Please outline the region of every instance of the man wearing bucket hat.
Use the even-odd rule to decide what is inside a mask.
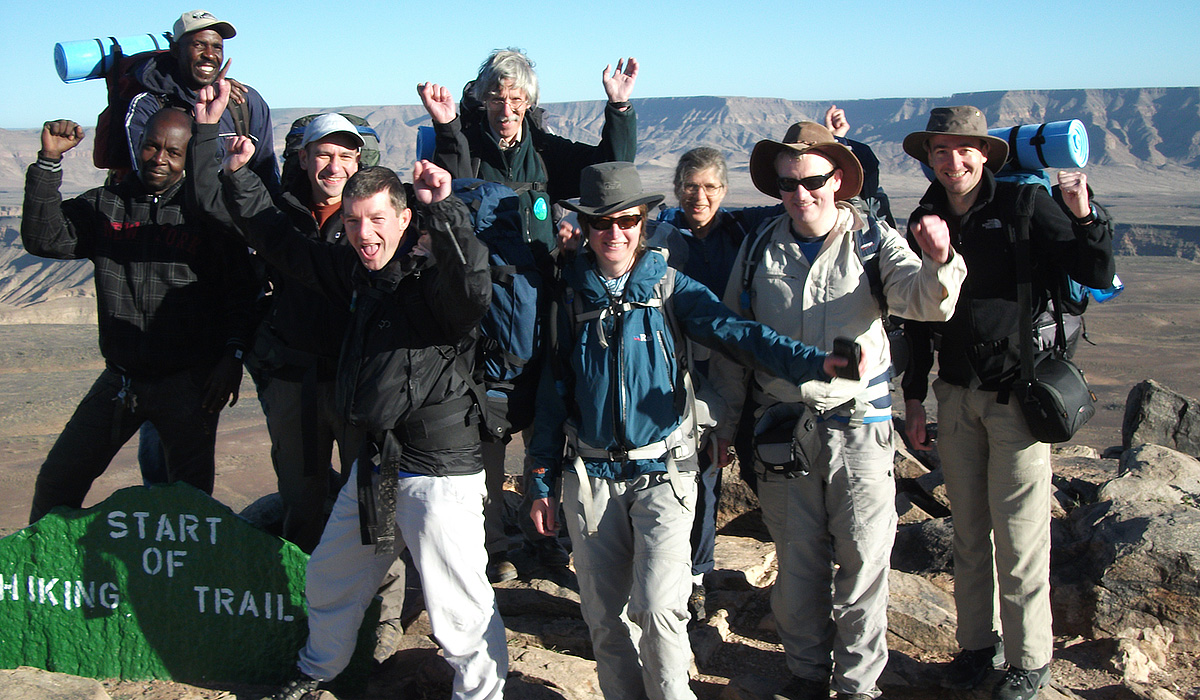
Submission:
[[[132,68],[128,76],[145,90],[132,98],[123,120],[129,145],[139,143],[144,125],[150,116],[168,104],[189,110],[195,105],[197,91],[223,77],[226,69],[223,50],[224,40],[236,37],[236,30],[231,23],[219,19],[206,10],[192,10],[181,14],[173,25],[171,46],[169,52],[153,54]],[[273,133],[269,107],[255,88],[230,80],[234,91],[230,107],[221,118],[220,131],[222,138],[237,135],[249,136],[256,146],[255,157],[249,165],[275,195],[279,190],[278,168],[273,146]]]
[[[967,269],[944,234],[920,237],[924,260],[913,253],[900,235],[883,221],[868,220],[848,201],[859,192],[864,173],[853,153],[820,124],[802,122],[791,125],[782,141],[764,140],[755,145],[750,161],[751,181],[765,194],[782,200],[787,213],[769,221],[741,247],[725,296],[726,304],[801,342],[829,351],[839,336],[856,341],[865,367],[860,379],[835,378],[831,383],[809,381],[798,386],[756,371],[749,383],[741,366],[714,354],[712,378],[737,418],[750,398],[757,406],[762,428],[784,429],[788,448],[798,415],[812,411],[816,419],[800,422],[813,427],[819,447],[805,464],[790,456],[772,460],[756,445],[755,469],[764,517],[776,545],[780,573],[770,599],[792,679],[774,696],[781,700],[827,699],[832,685],[839,698],[869,700],[881,695],[876,683],[887,662],[886,636],[887,578],[895,525],[891,408],[889,399],[890,349],[865,256],[874,241],[881,289],[875,291],[887,301],[888,313],[916,319],[945,320],[951,314]],[[719,437],[731,441],[736,419],[717,428]],[[747,290],[742,289],[746,265],[754,266]]]
[[[829,381],[836,367],[846,363],[734,314],[700,283],[668,267],[660,249],[646,246],[646,213],[664,197],[644,192],[633,163],[602,163],[583,170],[579,203],[562,203],[579,215],[585,243],[564,269],[561,295],[553,303],[551,339],[527,461],[532,520],[543,535],[556,532],[557,488],[561,479],[563,509],[574,552],[583,615],[591,634],[601,689],[607,700],[694,700],[687,681],[691,653],[687,635],[687,599],[691,589],[689,537],[695,515],[697,434],[705,421],[686,373],[684,342],[691,340],[722,351],[794,385],[810,380]]]
[[[933,328],[905,327],[913,342],[913,360],[905,377],[906,432],[915,447],[926,442],[924,400],[932,359],[931,330],[940,334],[939,375],[933,386],[939,405],[938,446],[954,518],[955,597],[958,614],[957,640],[963,650],[948,666],[942,685],[965,690],[981,683],[995,666],[1007,660],[1009,670],[993,692],[1000,700],[1029,700],[1048,682],[1052,648],[1049,572],[1051,475],[1049,446],[1033,439],[1009,390],[1019,370],[1016,258],[1013,244],[1018,186],[992,177],[1005,164],[1009,144],[988,134],[985,116],[974,106],[933,108],[925,130],[909,134],[902,143],[906,153],[932,169],[935,178],[909,220],[909,232],[919,239],[932,233],[950,236],[972,273],[952,319]],[[1093,212],[1083,173],[1059,173],[1064,208],[1038,185],[1029,230],[1035,290],[1043,291],[1064,272],[1087,287],[1108,287],[1114,274],[1110,227]]]

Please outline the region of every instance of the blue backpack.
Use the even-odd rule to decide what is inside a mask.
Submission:
[[[473,374],[473,391],[482,411],[485,430],[491,439],[502,440],[532,424],[541,355],[541,320],[544,301],[542,276],[529,246],[523,239],[519,198],[513,190],[505,185],[477,179],[455,179],[452,184],[453,193],[466,204],[478,239],[487,244],[492,282],[491,305],[481,324]]]

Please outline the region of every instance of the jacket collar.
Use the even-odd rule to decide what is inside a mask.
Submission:
[[[648,248],[635,263],[626,282],[623,298],[630,301],[644,301],[653,297],[655,285],[661,280],[667,269],[666,259],[654,248]],[[590,250],[584,250],[577,255],[564,274],[567,284],[578,291],[591,305],[606,306],[609,302],[607,291]]]
[[[934,212],[951,212],[947,194],[942,184],[935,179],[919,202],[919,206],[926,210]],[[977,186],[978,194],[974,202],[968,211],[967,215],[973,214],[991,202],[994,197],[996,188],[996,179],[990,170],[983,168],[980,182]]]

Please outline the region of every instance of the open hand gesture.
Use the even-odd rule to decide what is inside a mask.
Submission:
[[[1058,183],[1060,187],[1063,201],[1075,216],[1080,219],[1087,217],[1091,212],[1090,201],[1088,193],[1086,174],[1080,171],[1059,171],[1057,175]]]
[[[637,60],[632,56],[625,60],[618,60],[616,67],[610,74],[611,64],[607,65],[602,74],[603,83],[609,102],[619,103],[628,101],[632,93],[639,67]]]
[[[196,123],[202,124],[217,124],[228,104],[231,92],[230,82],[224,78],[230,65],[228,60],[213,83],[200,89],[197,93],[197,100],[193,110]]]
[[[51,160],[57,160],[66,152],[70,150],[80,143],[85,135],[81,126],[70,120],[62,119],[53,121],[45,122],[41,134],[41,148],[40,155]]]
[[[414,164],[413,175],[413,185],[416,198],[422,203],[427,205],[444,200],[451,192],[451,174],[428,160],[419,160]]]
[[[944,264],[949,260],[951,247],[948,225],[941,217],[934,215],[927,215],[910,225],[910,230],[922,251],[937,263]]]
[[[445,124],[451,122],[456,116],[455,104],[450,92],[446,87],[427,82],[418,85],[417,89],[423,104],[435,124]]]

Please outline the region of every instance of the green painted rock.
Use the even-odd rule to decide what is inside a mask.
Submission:
[[[277,683],[286,680],[308,635],[304,590],[306,554],[292,544],[259,530],[196,488],[180,483],[169,486],[124,488],[90,510],[57,509],[31,526],[0,540],[0,669],[25,665],[92,678],[167,679],[186,682]],[[351,677],[366,670],[372,648],[360,644]],[[377,620],[377,608],[366,615]]]

